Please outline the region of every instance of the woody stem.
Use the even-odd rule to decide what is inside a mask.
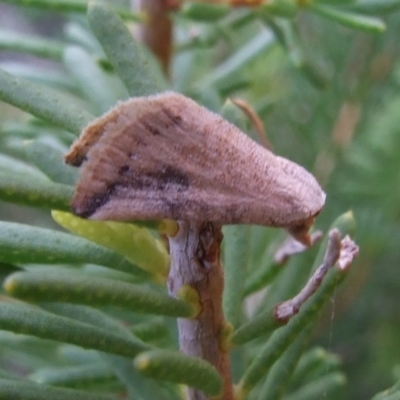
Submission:
[[[198,316],[193,319],[178,319],[180,350],[186,354],[202,358],[214,366],[223,377],[224,390],[220,400],[233,400],[233,393],[230,370],[230,361],[228,352],[223,349],[222,340],[225,324],[222,307],[223,277],[222,265],[220,259],[220,247],[222,239],[221,227],[211,223],[198,223],[182,221],[179,224],[179,231],[176,236],[169,238],[170,250],[172,262],[168,282],[169,291],[172,296],[177,296],[181,288],[189,286],[198,293],[201,310]],[[188,400],[205,400],[208,398],[200,390],[188,388]]]
[[[168,76],[170,62],[172,50],[172,22],[169,16],[170,0],[137,0],[139,10],[145,13],[147,17],[147,22],[140,25],[137,29],[137,39],[149,48],[159,60],[165,75]]]

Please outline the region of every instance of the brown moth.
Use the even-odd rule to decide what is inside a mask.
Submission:
[[[126,221],[137,219],[160,219],[167,218],[176,220],[205,221],[221,224],[247,223],[287,228],[300,241],[309,245],[308,230],[325,203],[325,195],[314,177],[302,167],[263,148],[222,117],[208,110],[185,96],[170,91],[152,96],[133,98],[119,104],[104,115],[90,123],[65,157],[67,163],[77,166],[82,165],[80,177],[72,203],[74,213],[85,218]]]

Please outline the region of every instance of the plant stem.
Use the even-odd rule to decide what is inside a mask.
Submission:
[[[165,75],[168,76],[172,47],[172,23],[168,14],[170,7],[168,0],[137,0],[138,7],[140,11],[145,13],[147,17],[147,22],[138,26],[137,33],[138,40],[147,46],[156,55],[160,62]]]
[[[224,390],[220,400],[233,400],[233,392],[231,379],[229,353],[222,347],[222,337],[226,325],[223,314],[222,305],[223,279],[222,265],[220,259],[220,246],[222,239],[221,226],[205,222],[200,223],[180,221],[177,235],[169,238],[171,259],[171,267],[168,284],[170,294],[177,297],[184,289],[189,287],[197,292],[201,309],[199,315],[193,319],[178,319],[180,350],[186,354],[202,358],[214,366],[224,379]],[[206,400],[207,398],[201,391],[188,388],[188,400]]]

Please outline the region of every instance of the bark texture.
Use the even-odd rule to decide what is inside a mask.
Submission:
[[[197,291],[200,299],[201,311],[196,319],[178,319],[180,350],[186,354],[202,358],[210,363],[219,371],[224,381],[224,393],[220,398],[224,400],[233,400],[233,394],[230,369],[229,353],[221,347],[221,339],[225,324],[222,307],[223,273],[220,258],[220,246],[222,239],[221,226],[210,223],[197,223],[183,221],[179,223],[179,231],[177,235],[169,239],[172,263],[168,283],[170,295],[176,296],[183,285],[188,285]],[[191,400],[205,400],[208,398],[200,391],[189,388],[187,397]]]

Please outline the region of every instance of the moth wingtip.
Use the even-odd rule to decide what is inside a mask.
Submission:
[[[287,229],[292,236],[298,241],[308,247],[312,245],[312,239],[310,235],[310,230],[314,224],[315,220],[318,215],[322,210],[324,205],[324,200],[320,207],[314,212],[304,219],[297,223],[290,225]],[[324,193],[324,199],[326,197]]]
[[[64,162],[69,165],[76,167],[80,167],[85,159],[85,156],[79,155],[72,147],[69,152],[64,155]]]
[[[289,233],[298,241],[308,247],[311,245],[311,238],[309,232],[310,228],[307,223],[307,225],[301,225],[293,226],[288,228]]]

